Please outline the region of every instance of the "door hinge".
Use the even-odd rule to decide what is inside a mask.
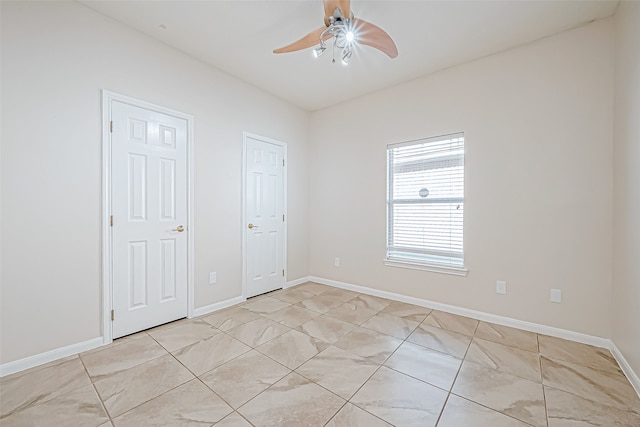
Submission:
[[[285,165],[285,161],[283,158],[282,162],[283,168]]]
[[[115,311],[113,310],[111,310],[111,321],[114,321],[115,315]]]
[[[283,223],[285,220],[285,216],[283,213],[282,217]]]
[[[283,278],[285,275],[285,271],[283,268],[282,272]]]
[[[114,223],[113,216],[112,214],[110,217],[110,226],[113,227]]]
[[[110,121],[110,131],[112,134],[113,130],[113,121]]]

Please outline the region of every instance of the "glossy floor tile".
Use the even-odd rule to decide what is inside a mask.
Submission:
[[[622,374],[605,372],[585,366],[564,361],[556,360],[541,356],[541,362],[543,377],[543,384],[552,388],[565,391],[584,398],[621,409],[628,408],[640,414],[640,398],[636,395],[635,391],[626,378]]]
[[[433,310],[425,320],[424,325],[433,326],[470,336],[473,336],[479,323],[477,320],[453,314],[435,310]]]
[[[261,318],[228,330],[227,333],[233,337],[251,347],[255,347],[263,344],[272,339],[287,332],[290,329],[284,325],[275,322],[265,318]]]
[[[409,342],[404,342],[384,364],[386,366],[395,370],[446,390],[450,390],[458,373],[462,360],[453,356],[413,344]]]
[[[414,321],[421,322],[430,314],[432,310],[427,308],[406,303],[394,301],[389,303],[382,311],[384,313],[390,314],[395,316]]]
[[[546,427],[547,422],[545,412],[544,394],[542,384],[496,370],[465,360],[458,375],[452,393],[517,419],[533,426]]]
[[[530,425],[502,413],[495,411],[466,399],[451,394],[448,399],[444,410],[438,423],[438,427],[461,427],[465,426],[482,427],[530,427]]]
[[[173,356],[188,369],[196,375],[200,375],[249,351],[251,348],[225,333],[216,335],[212,337],[183,348],[173,353]]]
[[[297,287],[292,289],[286,290],[273,295],[273,297],[280,300],[291,304],[295,304],[299,302],[311,298],[317,294],[301,289]]]
[[[39,402],[48,400],[75,390],[81,387],[92,384],[79,357],[71,360],[27,373],[4,380],[0,384],[0,420],[13,413],[22,411]]]
[[[17,426],[48,426],[67,425],[94,427],[109,421],[109,419],[93,386],[89,384],[69,392],[50,396],[40,401],[35,402],[26,407],[3,416],[0,420],[0,425],[4,427]]]
[[[240,408],[238,412],[250,422],[256,426],[324,426],[346,402],[342,399],[308,379],[295,373],[291,373]]]
[[[635,427],[640,426],[640,413],[635,412],[628,409],[620,409],[590,400],[584,399],[573,394],[554,389],[549,387],[545,387],[545,393],[549,424],[550,427],[578,426],[600,426]]]
[[[466,353],[472,338],[468,336],[437,327],[426,325],[422,322],[407,339],[407,341],[433,349],[439,351],[444,352],[456,357],[463,358]]]
[[[403,342],[403,340],[368,329],[360,327],[358,327],[342,337],[334,344],[335,346],[351,352],[355,354],[369,359],[380,364],[384,362]]]
[[[264,354],[283,365],[291,369],[295,369],[308,360],[327,348],[331,344],[296,330],[290,330],[290,331],[256,348],[260,352]]]
[[[404,303],[313,283],[265,294],[233,307],[193,319],[184,319],[119,339],[107,346],[0,378],[0,426],[110,427],[147,426],[327,426],[548,427],[640,427],[640,399],[608,350]]]
[[[286,307],[292,304],[288,303],[269,296],[267,296],[260,299],[254,301],[250,301],[242,305],[242,307],[254,313],[259,314],[268,314]]]
[[[475,337],[472,341],[467,353],[465,359],[485,366],[519,376],[526,379],[537,382],[541,382],[540,360],[537,352],[532,352],[519,349],[488,341]]]
[[[161,357],[139,365],[126,371],[119,372],[97,381],[94,385],[108,412],[111,417],[116,417],[137,406],[194,378],[193,374],[181,364],[169,353]]]
[[[268,318],[291,328],[294,328],[310,320],[320,316],[320,314],[316,312],[294,305],[289,306],[269,314],[265,315]]]
[[[362,324],[362,327],[369,329],[401,339],[406,339],[420,323],[417,321],[408,319],[383,312],[380,312]]]
[[[357,325],[339,320],[328,316],[321,316],[299,326],[297,330],[323,341],[330,343],[333,343],[352,330],[357,327]]]
[[[533,352],[538,352],[538,339],[536,333],[521,330],[505,326],[480,321],[475,333],[475,337],[489,341]]]
[[[390,424],[350,403],[346,403],[342,408],[325,426],[328,427],[364,426],[371,427],[390,427]]]
[[[233,328],[259,318],[260,316],[247,309],[240,307],[232,307],[203,317],[202,319],[222,331],[226,331]]]
[[[252,425],[244,418],[236,412],[229,415],[222,420],[215,424],[216,427],[251,427]]]
[[[273,360],[254,350],[252,350],[216,368],[201,376],[202,381],[234,408],[239,407],[291,372],[291,370]]]
[[[355,395],[351,400],[352,403],[393,425],[410,426],[435,426],[447,397],[447,392],[424,382],[393,370],[382,366],[365,384]]]
[[[118,427],[135,427],[149,425],[170,427],[175,426],[194,427],[213,424],[231,413],[233,409],[199,380],[194,379],[144,403],[121,416],[114,419],[114,424]]]
[[[334,288],[330,286],[315,283],[311,282],[307,282],[307,283],[302,284],[295,287],[296,290],[301,290],[313,293],[315,295],[319,295]]]
[[[359,294],[349,301],[349,302],[360,305],[362,308],[366,308],[378,311],[382,310],[391,304],[393,301],[386,299],[369,295]]]
[[[336,288],[333,288],[323,293],[324,296],[328,297],[332,297],[342,301],[347,301],[351,300],[359,294],[353,291]]]
[[[595,347],[588,345],[561,339],[544,335],[539,335],[538,340],[539,340],[540,354],[552,359],[561,360],[599,370],[611,373],[622,374],[621,370],[612,354],[608,350]]]
[[[300,301],[297,305],[316,312],[323,314],[337,307],[345,302],[343,298],[336,296],[327,295],[324,293],[305,300]]]
[[[359,325],[365,322],[378,312],[374,309],[370,308],[365,304],[360,301],[350,301],[342,304],[326,313],[328,316]]]
[[[313,381],[346,400],[350,398],[378,368],[378,364],[367,359],[363,358],[345,350],[331,346],[302,365],[295,372]]]
[[[181,323],[175,327],[161,330],[156,332],[150,332],[149,335],[168,351],[172,352],[205,339],[209,338],[221,332],[204,320],[197,319],[195,320]]]
[[[113,344],[100,351],[93,351],[86,354],[79,355],[88,373],[94,381],[116,373],[125,371],[131,368],[148,361],[166,354],[166,350],[155,340],[144,332],[135,336],[127,337],[124,342],[120,343],[116,340]]]

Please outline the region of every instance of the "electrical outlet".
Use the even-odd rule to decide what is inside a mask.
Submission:
[[[562,291],[558,289],[551,289],[550,294],[550,298],[551,302],[557,303],[561,303],[562,299]]]
[[[215,272],[210,272],[209,275],[209,284],[215,284],[217,281],[217,273]]]
[[[335,257],[334,262],[334,266],[336,267],[340,267],[340,259],[339,257]]]
[[[506,294],[507,292],[507,282],[505,281],[497,281],[496,284],[496,293],[499,294]]]

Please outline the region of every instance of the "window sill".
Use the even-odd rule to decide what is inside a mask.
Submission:
[[[386,266],[411,269],[452,275],[461,276],[467,276],[468,269],[461,267],[457,267],[441,265],[395,260],[385,259],[383,261]]]

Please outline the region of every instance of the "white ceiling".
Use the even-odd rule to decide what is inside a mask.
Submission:
[[[454,65],[466,62],[612,15],[618,4],[617,0],[594,1],[506,0],[500,1],[352,0],[351,7],[355,16],[378,25],[390,34],[397,44],[399,55],[395,60],[370,47],[362,46],[356,51],[349,66],[341,66],[338,51],[335,64],[331,63],[331,47],[318,59],[311,58],[311,50],[275,55],[271,50],[290,43],[322,25],[324,13],[322,0],[293,0],[123,1],[81,1],[84,5],[125,24],[232,75],[309,111],[317,110],[371,92],[417,78]]]

